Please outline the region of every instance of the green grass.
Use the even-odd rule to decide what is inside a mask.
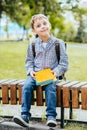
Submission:
[[[25,65],[24,67],[25,63],[26,53],[27,51],[28,41],[23,41],[25,42],[3,42],[1,43],[0,41],[0,79],[24,79],[26,78]],[[85,48],[75,47],[72,45],[72,47],[69,45],[67,45],[67,51],[69,59],[69,69],[66,74],[67,81],[68,80],[72,80],[87,81],[87,52],[87,48],[83,47]]]
[[[4,42],[0,44],[0,79],[16,79],[14,78],[18,79],[22,79],[26,77],[24,65],[25,61],[26,53],[27,45],[29,45],[25,42],[14,42],[10,43],[6,42]]]
[[[83,46],[81,45],[83,47],[78,46],[80,47],[73,47],[75,46],[69,47],[68,47],[67,51],[69,59],[69,69],[66,74],[67,79],[72,80],[87,81],[87,76],[86,78],[87,72],[87,48],[85,48],[84,44]]]
[[[87,130],[87,125],[79,124],[73,123],[69,123],[71,124],[67,124],[65,128],[65,130]]]

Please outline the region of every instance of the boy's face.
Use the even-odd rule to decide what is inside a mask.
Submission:
[[[33,31],[34,33],[39,35],[40,36],[45,36],[49,35],[51,27],[51,26],[48,20],[42,17],[41,18],[37,18],[34,22],[33,28],[34,27]]]

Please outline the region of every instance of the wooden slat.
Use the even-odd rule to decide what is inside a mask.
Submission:
[[[74,85],[78,83],[78,81],[75,81],[71,82],[67,84],[63,85],[63,107],[68,108],[69,108],[70,104],[69,105],[70,99],[70,88]]]
[[[13,80],[8,80],[2,83],[4,85],[8,85],[9,87],[9,84],[17,80],[15,79],[11,79]]]
[[[17,104],[17,89],[18,89],[18,103],[19,102],[21,103],[21,98],[22,96],[21,92],[22,88],[19,87],[19,90],[18,87],[17,88],[18,85],[19,84],[20,84],[24,82],[24,80],[16,80],[10,83],[10,92],[11,104]],[[20,86],[21,85],[19,85],[19,86]],[[20,100],[20,101],[19,101],[19,100]]]
[[[2,88],[2,103],[4,104],[8,104],[9,102],[9,94],[8,89],[8,85],[4,85],[3,83]]]
[[[17,104],[17,91],[16,84],[11,84],[10,87],[10,98],[11,104]]]
[[[81,97],[82,105],[82,109],[83,109],[87,110],[87,85],[86,85],[82,87],[81,88]]]
[[[22,104],[22,88],[24,84],[25,80],[21,80],[17,85],[18,91],[18,98],[19,104]]]
[[[0,80],[0,84],[4,83],[5,82],[9,80],[7,79],[2,79],[4,80]]]
[[[72,86],[72,108],[78,109],[79,107],[79,97],[80,99],[79,94],[79,90],[83,85],[87,84],[87,82],[81,82]]]
[[[8,104],[9,102],[9,83],[15,81],[15,78],[14,80],[10,80],[6,79],[8,80],[3,81],[5,80],[1,81],[2,96],[2,103],[4,104]]]
[[[87,82],[79,82],[79,83],[72,86],[72,88],[78,88],[87,84]]]
[[[64,82],[59,82],[61,83],[57,84],[57,107],[60,107],[61,105],[60,95],[60,91],[63,86],[64,85],[70,82],[71,81],[62,81]]]
[[[76,89],[72,89],[72,108],[76,108],[74,109],[79,108],[79,88],[74,88]]]
[[[43,106],[43,93],[41,85],[40,87],[39,85],[36,89],[36,102],[37,106]]]

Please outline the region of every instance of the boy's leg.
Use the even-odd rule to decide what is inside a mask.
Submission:
[[[56,109],[56,83],[54,83],[47,85],[45,88],[46,99],[47,107],[46,111],[47,115],[46,113],[47,121],[47,125],[52,126],[53,127],[57,125],[56,120],[56,114],[57,116]]]
[[[26,116],[27,116],[29,119],[31,115],[30,112],[31,105],[32,97],[32,93],[34,89],[35,85],[35,81],[30,75],[26,80],[23,86],[22,91],[22,102],[21,111],[22,109],[21,113],[21,117]]]
[[[21,114],[21,118],[19,117],[14,117],[14,121],[18,124],[25,127],[27,126],[27,123],[29,123],[29,120],[31,116],[30,112],[32,97],[32,93],[34,89],[35,85],[35,81],[30,75],[26,80],[22,88],[22,99]]]

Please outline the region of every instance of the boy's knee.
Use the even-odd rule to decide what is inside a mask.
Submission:
[[[48,85],[47,88],[48,91],[52,91],[56,92],[56,85],[54,84],[50,84],[52,85]]]
[[[23,90],[32,90],[33,88],[31,84],[29,83],[25,83],[23,87]]]

